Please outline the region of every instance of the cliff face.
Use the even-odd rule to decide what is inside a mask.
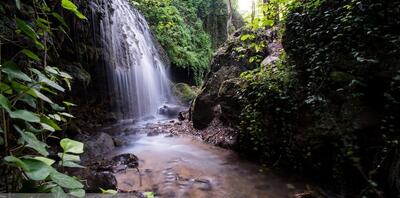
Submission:
[[[217,115],[230,125],[236,126],[240,131],[236,147],[247,154],[267,163],[279,164],[302,172],[326,184],[337,192],[341,191],[346,196],[362,193],[369,195],[385,193],[389,196],[397,196],[400,190],[399,165],[399,148],[398,143],[400,131],[399,119],[400,87],[399,35],[395,30],[400,29],[400,3],[389,1],[325,1],[319,5],[299,5],[292,9],[285,22],[285,32],[282,41],[287,57],[282,64],[288,72],[288,83],[279,76],[279,64],[272,63],[266,73],[258,72],[250,80],[237,77],[244,71],[255,69],[247,60],[255,55],[247,52],[239,60],[234,38],[223,45],[214,57],[211,70],[201,93],[195,101],[192,114],[194,128],[205,128]],[[268,50],[274,44],[269,37],[260,37],[269,44],[260,55],[266,63],[270,61]],[[370,190],[361,192],[365,186],[370,186]],[[315,170],[321,174],[315,175]]]
[[[193,124],[195,128],[201,129],[207,127],[219,112],[220,107],[222,107],[222,115],[225,116],[234,115],[236,121],[240,114],[241,113],[233,113],[229,111],[235,112],[235,109],[240,111],[240,105],[235,105],[239,102],[237,98],[231,98],[229,95],[239,91],[238,89],[232,93],[228,93],[237,88],[235,81],[240,80],[239,77],[242,72],[254,69],[258,67],[257,62],[249,63],[250,57],[268,57],[268,55],[278,56],[274,52],[279,49],[272,43],[276,43],[276,29],[271,30],[255,32],[255,37],[254,42],[266,42],[267,47],[259,51],[252,48],[247,49],[243,47],[243,41],[240,39],[242,34],[250,33],[252,31],[246,30],[240,30],[231,36],[233,37],[224,44],[216,53],[211,64],[211,70],[208,74],[201,92],[195,100],[193,108]]]

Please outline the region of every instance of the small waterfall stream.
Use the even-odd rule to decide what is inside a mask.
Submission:
[[[103,51],[106,69],[107,81],[112,98],[112,108],[119,113],[121,119],[142,119],[148,117],[157,117],[158,108],[167,103],[175,103],[175,99],[171,94],[168,75],[168,70],[161,59],[154,42],[147,23],[143,16],[125,0],[101,0],[103,4],[105,12],[100,25],[100,31],[103,42]]]

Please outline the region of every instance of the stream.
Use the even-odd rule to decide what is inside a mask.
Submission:
[[[142,183],[139,179],[139,172],[135,169],[129,169],[124,172],[117,173],[116,177],[119,189],[123,191],[130,191],[153,192],[156,196],[163,197],[194,197],[198,198],[207,197],[222,197],[233,198],[250,197],[254,198],[261,197],[280,197],[291,197],[295,192],[302,191],[306,188],[304,182],[300,182],[292,176],[283,175],[271,170],[265,169],[261,172],[261,166],[242,159],[232,151],[207,144],[193,137],[183,136],[173,136],[167,133],[163,133],[149,136],[147,124],[129,126],[133,133],[117,132],[127,126],[114,128],[119,136],[128,142],[124,146],[117,149],[112,155],[116,155],[126,153],[134,153],[139,159],[139,167]],[[113,130],[112,126],[109,130]]]

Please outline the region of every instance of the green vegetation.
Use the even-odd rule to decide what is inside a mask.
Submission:
[[[270,2],[261,6],[260,10],[267,10],[267,14],[259,14],[248,23],[249,27],[256,30],[270,27],[277,23],[276,16],[282,16],[278,21],[281,26],[282,40],[287,56],[280,59],[277,63],[244,73],[240,76],[248,82],[242,92],[242,109],[239,140],[239,148],[265,163],[293,168],[309,174],[320,181],[329,183],[330,189],[345,192],[344,196],[352,195],[365,196],[397,195],[400,191],[398,171],[399,151],[398,143],[399,137],[399,95],[400,91],[399,80],[399,61],[395,59],[400,55],[400,41],[398,33],[394,30],[400,27],[398,18],[400,6],[399,2],[347,0],[338,2],[326,1],[308,1],[304,2],[278,1],[287,6],[283,13],[273,13],[275,7],[283,8]],[[244,48],[256,47],[251,41],[255,33],[246,33],[241,36],[244,43],[249,42]],[[254,61],[259,62],[265,57],[249,57]],[[320,175],[312,175],[317,170]]]
[[[204,31],[202,22],[197,15],[198,12],[204,12],[204,6],[209,2],[196,0],[190,1],[169,0],[165,1],[151,0],[136,0],[131,2],[138,7],[143,12],[153,31],[157,39],[166,51],[174,67],[181,69],[187,70],[188,75],[192,75],[195,84],[200,84],[205,73],[208,70],[212,52],[210,36]]]
[[[60,140],[62,128],[74,117],[68,113],[72,103],[63,100],[62,94],[67,91],[63,86],[71,88],[70,82],[72,77],[57,67],[50,65],[50,53],[54,53],[54,44],[51,40],[59,33],[65,33],[66,24],[62,16],[51,8],[48,2],[35,0],[23,2],[19,0],[15,0],[15,5],[10,6],[7,2],[0,2],[1,21],[12,23],[13,32],[8,35],[2,34],[0,38],[0,50],[4,44],[8,50],[2,58],[0,54],[0,111],[1,115],[0,140],[2,163],[1,169],[7,173],[6,180],[7,191],[20,191],[20,182],[27,184],[22,187],[28,192],[53,192],[59,196],[67,192],[72,196],[83,197],[85,193],[83,184],[75,178],[62,173],[64,167],[83,168],[77,164],[80,160],[78,155],[83,153],[83,143],[65,138]],[[55,5],[66,9],[81,19],[87,19],[78,9],[70,0],[62,0]],[[62,147],[56,156],[52,156],[47,149],[51,147]],[[60,142],[54,145],[49,145],[48,142]],[[13,14],[3,15],[9,11]],[[30,12],[26,11],[31,8]],[[11,185],[12,189],[8,189]]]
[[[188,84],[182,83],[178,83],[174,85],[173,90],[174,95],[178,97],[182,102],[189,104],[192,100],[196,98],[197,94]]]

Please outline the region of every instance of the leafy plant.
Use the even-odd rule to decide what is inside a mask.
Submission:
[[[24,15],[24,19],[17,16],[14,21],[15,25],[16,41],[4,40],[11,43],[21,50],[7,60],[0,59],[0,87],[1,133],[0,144],[5,149],[1,154],[6,156],[2,159],[8,166],[17,168],[12,170],[17,183],[26,180],[34,181],[40,192],[52,192],[62,196],[66,191],[74,196],[83,197],[85,193],[83,184],[75,178],[58,171],[65,167],[83,167],[76,163],[80,161],[78,154],[83,153],[83,144],[69,139],[63,139],[59,142],[63,152],[59,154],[60,162],[56,164],[56,159],[52,159],[48,150],[51,146],[47,144],[49,139],[58,139],[59,133],[73,116],[67,112],[71,103],[62,100],[61,94],[67,90],[64,85],[70,90],[72,77],[57,67],[49,66],[49,51],[55,49],[52,42],[56,30],[65,33],[63,27],[67,27],[63,17],[51,9],[45,0],[33,0],[29,2],[23,2],[16,0],[15,7],[25,13],[24,6],[31,6],[35,9],[28,19]],[[62,7],[73,12],[79,19],[87,19],[84,15],[78,11],[77,6],[69,0],[60,1]],[[6,37],[1,36],[1,44]]]

